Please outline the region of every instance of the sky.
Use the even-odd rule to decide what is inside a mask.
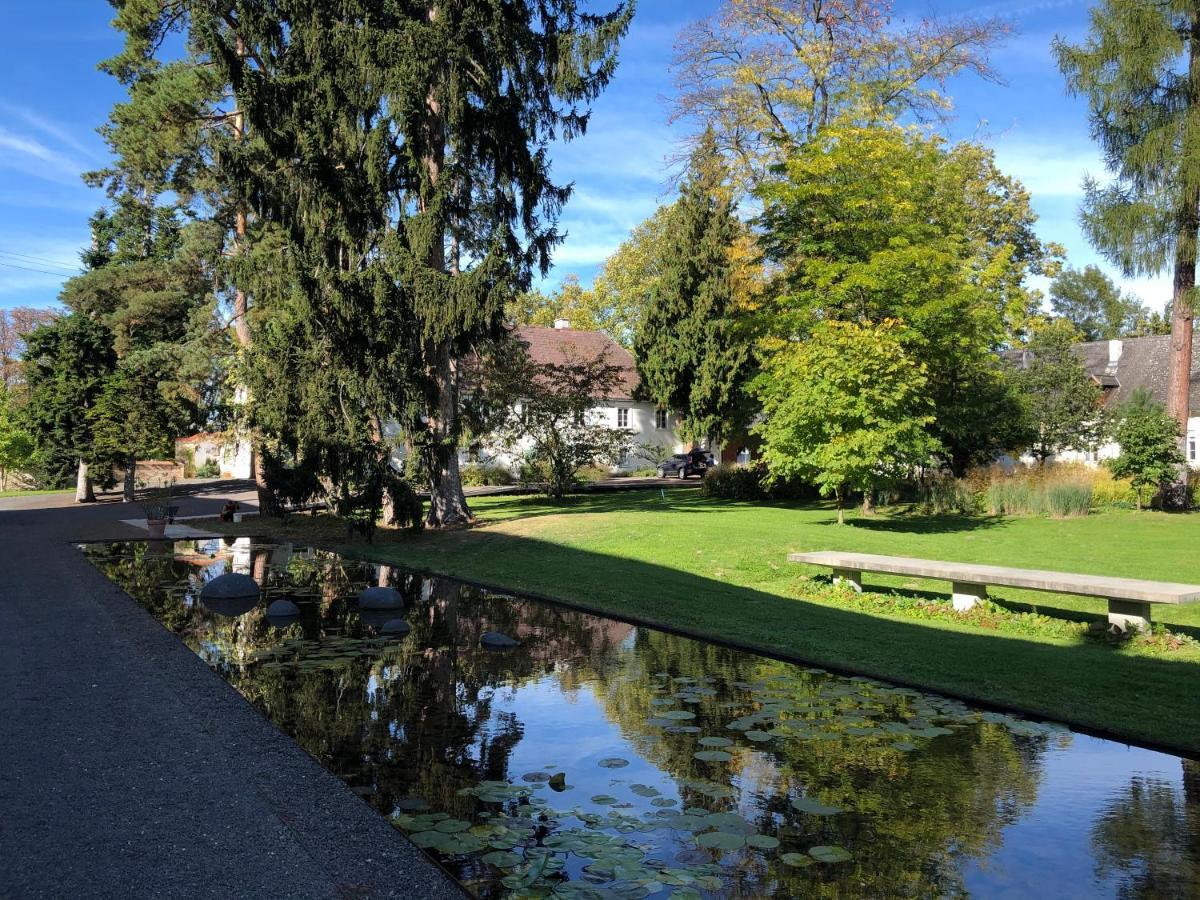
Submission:
[[[119,50],[118,35],[108,26],[112,8],[101,0],[53,0],[53,17],[39,4],[10,4],[0,36],[0,307],[53,305],[64,280],[79,268],[79,254],[89,240],[87,219],[105,201],[104,192],[84,186],[79,173],[104,165],[108,151],[96,130],[123,93],[115,80],[97,69],[97,63]],[[1088,27],[1088,0],[1009,0],[895,0],[896,17],[910,21],[931,15],[1004,15],[1017,31],[992,58],[1004,81],[1001,85],[964,77],[951,85],[957,112],[944,131],[951,140],[976,140],[993,148],[1002,171],[1021,180],[1031,193],[1041,239],[1063,244],[1070,265],[1097,264],[1155,309],[1161,309],[1170,294],[1170,279],[1126,280],[1096,255],[1078,228],[1077,213],[1084,173],[1103,176],[1103,167],[1089,135],[1085,102],[1067,96],[1049,48],[1055,35],[1079,41]],[[621,52],[621,65],[608,89],[595,104],[587,135],[552,149],[556,179],[574,184],[574,193],[560,221],[567,238],[557,250],[548,288],[572,272],[588,284],[597,267],[658,204],[669,199],[671,168],[682,132],[669,124],[672,45],[681,26],[718,8],[718,0],[642,0]]]

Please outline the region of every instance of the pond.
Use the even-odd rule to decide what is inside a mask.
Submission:
[[[1200,763],[1072,732],[1065,727],[982,710],[937,695],[782,662],[641,626],[303,547],[243,538],[184,542],[133,542],[83,545],[91,560],[277,725],[479,897],[780,897],[947,896],[1015,897],[1200,896]],[[257,604],[203,604],[199,595],[204,583],[227,571],[251,575],[264,589]],[[406,603],[400,613],[358,610],[359,591],[377,584],[397,588]],[[300,616],[269,621],[265,607],[279,597],[295,601]],[[514,637],[520,646],[500,651],[482,648],[479,638],[490,631]],[[385,622],[400,616],[412,626],[405,636],[382,634]]]

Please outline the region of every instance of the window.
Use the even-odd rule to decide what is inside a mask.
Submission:
[[[622,428],[627,428],[629,425],[629,408],[617,408],[617,427]]]
[[[1193,435],[1188,437],[1188,446],[1187,455],[1188,461],[1193,462],[1197,461],[1197,437]]]
[[[573,421],[575,426],[583,426],[585,423],[585,413],[582,411],[576,411],[573,417]]]
[[[668,412],[664,409],[656,410],[656,428],[660,430],[668,428]]]

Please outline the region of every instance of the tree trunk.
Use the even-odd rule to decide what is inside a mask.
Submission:
[[[875,508],[873,490],[867,489],[863,493],[862,515],[867,516],[872,516],[875,512]]]
[[[130,503],[136,501],[136,457],[131,454],[127,457],[123,481],[123,502]]]
[[[84,503],[95,502],[95,497],[93,485],[89,473],[89,464],[81,459],[78,464],[75,500],[79,503]]]
[[[426,362],[429,387],[426,414],[427,435],[424,445],[424,456],[430,483],[430,504],[426,522],[429,527],[454,527],[471,523],[473,519],[462,488],[457,445],[457,378],[449,340],[432,338],[426,342]],[[429,151],[423,160],[428,182],[428,194],[420,198],[420,210],[427,215],[442,216],[433,204],[445,158],[446,128],[441,99],[431,90],[426,101],[427,109],[426,126]],[[446,272],[445,230],[443,222],[436,222],[432,231],[426,263],[435,272]],[[429,21],[435,20],[439,14],[437,4],[431,4],[426,11]]]
[[[443,345],[435,351],[439,356],[435,371],[430,374],[436,387],[437,407],[426,416],[428,432],[424,456],[430,482],[430,505],[426,520],[427,525],[434,528],[455,527],[472,523],[474,518],[469,509],[462,486],[455,426],[456,404],[455,373],[448,346]]]
[[[844,525],[844,502],[843,489],[839,487],[835,492],[837,508],[837,523],[839,526]]]

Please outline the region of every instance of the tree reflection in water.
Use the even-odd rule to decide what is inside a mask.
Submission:
[[[965,862],[986,858],[1001,845],[1005,829],[1037,803],[1044,753],[1069,751],[1070,733],[864,679],[850,679],[539,602],[526,601],[313,550],[242,539],[207,542],[89,545],[91,559],[311,754],[425,847],[480,896],[783,896],[944,896],[965,893]],[[1136,894],[1178,897],[1180,885],[1196,885],[1197,798],[1135,780],[1093,829],[1097,867]],[[237,618],[215,615],[197,600],[203,581],[232,569],[252,574],[264,590],[259,606]],[[354,598],[367,585],[394,586],[406,600],[400,612],[360,613]],[[265,607],[283,595],[300,605],[300,618],[279,628],[265,620]],[[520,640],[518,648],[496,654],[478,644],[484,631],[498,631]],[[397,641],[378,633],[385,620],[407,618],[413,632]],[[565,758],[575,761],[561,771],[532,769]]]

